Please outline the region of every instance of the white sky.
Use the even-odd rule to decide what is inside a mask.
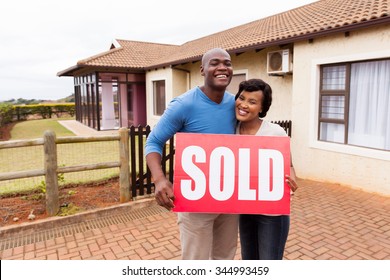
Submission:
[[[75,65],[80,60],[108,50],[113,39],[122,39],[171,44],[180,44],[243,24],[317,1],[315,0],[250,0],[228,1],[196,0],[189,1],[181,0],[141,0],[137,1],[123,0],[68,0],[64,1],[52,0],[14,0],[3,2],[0,11],[0,100],[8,100],[12,98],[39,99],[59,99],[73,94],[73,77],[56,77],[58,72]]]

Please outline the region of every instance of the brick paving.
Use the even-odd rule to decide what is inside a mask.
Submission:
[[[390,260],[390,197],[366,192],[335,184],[329,184],[306,180],[299,180],[300,187],[294,197],[292,204],[290,232],[285,252],[285,260],[324,260],[328,259],[339,260]],[[58,225],[59,229],[63,227],[64,234],[40,237],[32,242],[28,240],[30,232],[22,227],[13,233],[4,235],[8,228],[0,228],[1,246],[5,236],[9,239],[15,236],[15,242],[10,246],[1,248],[0,259],[7,260],[77,260],[111,260],[115,259],[150,260],[165,260],[180,259],[180,248],[179,231],[176,222],[176,214],[162,209],[152,203],[145,208],[134,210],[140,212],[144,211],[144,215],[135,215],[129,220],[119,219],[121,209],[106,216],[104,221],[96,227],[87,227],[82,230],[77,229],[72,230],[64,229],[65,225]],[[81,214],[68,228],[77,228],[77,223],[86,223],[87,216],[83,219]],[[147,213],[148,208],[158,208],[158,211]],[[23,242],[17,241],[16,238],[25,235]],[[33,234],[38,234],[40,229],[36,226]],[[239,246],[235,259],[240,259]],[[39,227],[51,228],[43,222]],[[126,207],[121,211],[130,211]]]

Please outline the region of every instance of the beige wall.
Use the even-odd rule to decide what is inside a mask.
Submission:
[[[190,87],[189,82],[190,84],[190,75],[189,71],[183,68],[184,69],[174,69],[172,73],[173,74],[172,97],[176,97],[182,94],[187,91]]]
[[[340,35],[315,39],[313,43],[303,42],[295,44],[294,49],[293,87],[292,102],[292,119],[293,123],[292,152],[298,177],[343,184],[373,192],[390,195],[390,152],[317,141],[318,111],[319,65],[327,63],[331,63],[390,57],[390,28],[381,27],[368,29],[357,32],[351,32],[348,36]]]
[[[166,92],[166,107],[170,101],[173,97],[172,69],[168,68],[164,69],[152,70],[146,73],[146,100],[147,120],[147,124],[153,129],[160,117],[153,115],[153,81],[165,80]]]

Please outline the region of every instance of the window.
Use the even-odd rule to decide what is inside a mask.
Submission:
[[[165,81],[163,80],[159,80],[161,81],[153,81],[153,111],[154,115],[161,116],[163,113],[165,109]]]
[[[323,141],[331,142],[385,150],[390,150],[390,60],[378,60],[376,61],[371,61],[326,65],[321,66],[321,77],[319,107],[319,127],[318,140]]]
[[[228,87],[227,86],[227,91],[235,95],[238,91],[239,85],[242,81],[246,80],[246,74],[233,74],[232,79]]]

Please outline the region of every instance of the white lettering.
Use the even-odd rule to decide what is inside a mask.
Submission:
[[[202,170],[195,165],[192,161],[193,157],[195,157],[194,161],[200,163],[206,162],[206,154],[202,147],[196,146],[189,146],[183,150],[182,155],[182,165],[183,171],[189,175],[193,179],[194,183],[194,187],[192,187],[192,180],[188,179],[182,179],[180,183],[181,192],[186,199],[191,200],[197,200],[201,199],[204,195],[206,191],[206,178]]]
[[[250,149],[245,148],[247,149],[239,149],[239,153],[238,180],[238,199],[241,200],[256,200],[256,190],[254,189],[250,189]]]
[[[229,148],[223,147],[218,147],[212,151],[210,156],[209,183],[209,190],[212,197],[217,200],[222,201],[228,200],[232,196],[234,192],[235,174],[235,161],[234,154]],[[221,165],[223,162],[223,186],[221,180],[221,172],[222,168]]]
[[[283,156],[281,152],[277,150],[263,149],[259,149],[258,156],[259,154],[258,175],[258,187],[259,185],[258,200],[261,201],[277,201],[282,199],[284,190],[284,163]]]

